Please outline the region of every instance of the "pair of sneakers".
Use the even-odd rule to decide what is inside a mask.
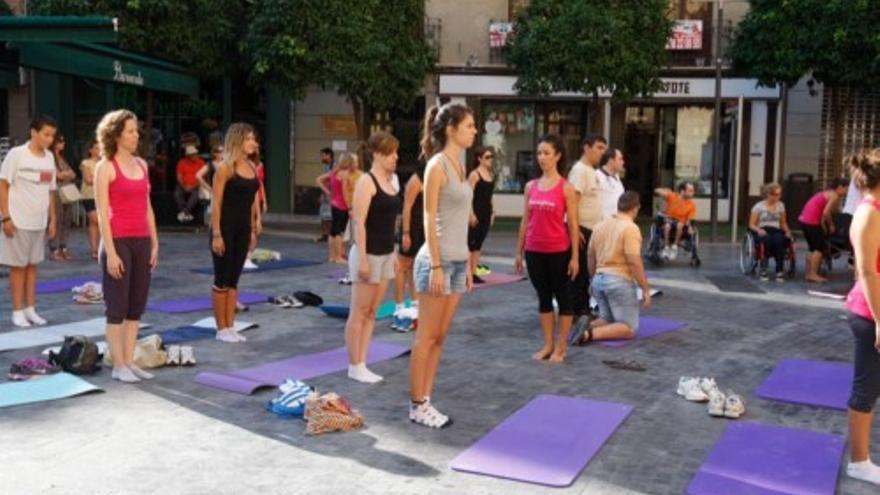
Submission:
[[[759,276],[761,281],[770,281],[770,276],[768,270],[762,270]],[[785,272],[776,272],[775,277],[776,282],[781,283],[785,282]]]
[[[453,420],[447,416],[438,411],[431,403],[430,397],[425,397],[421,403],[410,402],[409,411],[409,418],[411,422],[434,429],[441,429],[449,427],[453,424]]]
[[[304,306],[304,303],[292,295],[284,295],[280,296],[274,297],[270,300],[270,303],[278,307],[283,308],[300,308]]]
[[[341,285],[352,285],[352,279],[348,276],[347,275],[337,281]]]
[[[742,416],[745,412],[745,403],[741,396],[730,391],[725,394],[721,391],[713,377],[680,377],[677,389],[677,394],[692,402],[708,402],[707,410],[710,415],[716,417],[725,417],[736,419]]]
[[[395,316],[392,317],[392,321],[390,326],[392,330],[403,333],[407,333],[415,330],[416,326],[416,320],[406,317]]]
[[[676,260],[678,253],[678,248],[677,244],[672,246],[668,246],[664,247],[660,257],[665,260]]]
[[[171,366],[193,366],[197,364],[194,354],[194,349],[190,346],[184,346],[172,345],[167,348],[167,354],[166,365]]]
[[[225,329],[219,330],[216,335],[216,340],[228,343],[246,342],[247,338],[242,335],[234,328],[230,327]]]

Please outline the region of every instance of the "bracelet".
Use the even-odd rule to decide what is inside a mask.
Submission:
[[[431,268],[432,272],[433,270],[442,269],[442,265],[435,265],[437,266],[432,266]]]
[[[11,217],[5,216],[4,215],[1,221],[0,219],[0,224],[5,223],[12,220]]]

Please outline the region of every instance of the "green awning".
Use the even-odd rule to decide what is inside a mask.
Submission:
[[[113,18],[102,16],[81,17],[77,16],[0,16],[0,41],[29,42],[81,42],[86,43],[109,42],[115,43],[117,39],[117,25]]]
[[[101,45],[74,43],[15,43],[19,54],[19,63],[23,66],[48,71],[136,86],[154,90],[194,96],[198,95],[200,81],[183,67],[169,62],[122,50]]]

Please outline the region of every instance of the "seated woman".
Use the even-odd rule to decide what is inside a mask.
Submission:
[[[784,282],[785,277],[784,266],[786,247],[788,243],[794,241],[787,223],[784,205],[780,199],[782,194],[782,187],[776,182],[763,185],[762,192],[764,199],[756,204],[752,209],[749,224],[749,229],[755,236],[756,242],[764,246],[765,255],[760,261],[760,278],[765,281],[770,279],[767,270],[769,257],[773,257],[775,261],[776,277],[777,282]]]
[[[840,205],[847,191],[848,183],[847,179],[835,178],[829,185],[828,189],[815,193],[805,205],[798,219],[804,233],[810,253],[807,257],[805,279],[809,282],[824,282],[828,280],[818,274],[818,270],[827,249],[827,237],[835,232],[833,214],[840,210]]]

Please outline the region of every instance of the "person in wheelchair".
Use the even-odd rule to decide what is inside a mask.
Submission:
[[[840,205],[847,191],[848,183],[847,179],[837,178],[832,180],[827,189],[816,193],[807,202],[798,218],[804,233],[810,252],[806,260],[805,278],[807,282],[826,283],[827,279],[819,274],[819,270],[824,258],[828,255],[830,248],[829,238],[836,232],[833,215],[840,209]]]
[[[793,237],[786,220],[785,205],[780,199],[782,194],[782,187],[777,183],[773,182],[763,186],[762,191],[764,200],[760,201],[752,208],[749,223],[749,230],[755,239],[756,243],[763,246],[765,255],[760,259],[760,274],[761,280],[769,280],[768,268],[769,256],[775,259],[776,278],[777,282],[784,282],[785,276],[785,257],[789,244],[793,242]]]
[[[655,188],[655,195],[664,198],[666,205],[665,212],[658,217],[658,225],[661,229],[664,246],[660,257],[665,260],[674,260],[677,256],[679,247],[684,239],[693,235],[693,228],[691,224],[696,215],[696,207],[692,198],[695,192],[694,183],[687,181],[682,181],[677,188],[677,192],[667,188]]]

